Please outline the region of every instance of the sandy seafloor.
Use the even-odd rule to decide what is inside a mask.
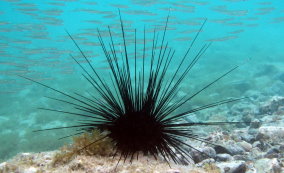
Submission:
[[[44,2],[19,0],[2,0],[0,4],[0,160],[0,172],[130,172],[189,172],[191,168],[198,172],[209,172],[208,163],[221,172],[283,172],[284,136],[284,65],[283,61],[284,57],[283,47],[284,39],[284,3],[272,1],[241,0],[197,1],[141,1],[137,0],[116,2],[108,1],[83,1],[75,0],[65,1],[57,0]],[[193,152],[189,151],[194,157],[193,165],[187,166],[174,165],[171,169],[162,161],[155,161],[149,157],[141,160],[132,165],[122,164],[115,170],[112,162],[105,158],[78,156],[68,164],[55,167],[51,165],[52,156],[62,145],[69,143],[71,139],[57,140],[61,137],[74,132],[70,130],[51,131],[34,133],[33,130],[70,125],[75,121],[76,117],[36,109],[40,107],[65,109],[69,108],[43,96],[60,96],[52,91],[21,78],[19,75],[28,77],[68,92],[93,92],[92,87],[88,85],[81,75],[80,69],[69,56],[70,53],[80,60],[83,59],[64,30],[68,30],[83,48],[89,58],[102,75],[108,74],[108,70],[103,52],[99,46],[96,36],[96,28],[106,29],[109,24],[115,33],[121,32],[117,26],[119,19],[116,8],[120,8],[126,27],[137,28],[138,38],[142,39],[144,23],[149,30],[155,26],[161,28],[165,22],[169,7],[171,8],[170,19],[166,39],[176,51],[175,61],[180,59],[203,21],[207,17],[207,22],[192,51],[193,56],[204,43],[213,43],[191,71],[181,86],[177,99],[186,95],[190,95],[235,65],[241,65],[238,69],[187,103],[180,111],[197,106],[227,98],[248,96],[248,99],[197,112],[186,117],[184,121],[194,122],[201,121],[253,121],[251,123],[234,126],[200,128],[196,127],[194,131],[212,142],[222,145],[222,148],[192,141],[187,142],[209,153],[212,158],[204,158]],[[173,64],[167,74],[172,74],[175,64]],[[150,39],[153,34],[149,31],[147,35]],[[149,169],[145,167],[146,163],[152,165]],[[130,41],[133,35],[129,30]]]

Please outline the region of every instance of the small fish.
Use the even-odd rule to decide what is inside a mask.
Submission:
[[[152,19],[143,19],[142,21],[147,23],[150,22],[156,22],[156,20]]]
[[[50,77],[47,77],[43,78],[32,78],[37,81],[41,81],[54,80],[55,78]]]
[[[14,5],[17,5],[15,6],[28,7],[35,7],[36,5],[32,3],[18,3]]]
[[[101,24],[102,22],[103,21],[95,20],[87,20],[84,22],[92,23]]]
[[[255,27],[259,25],[260,24],[247,24],[244,26],[251,27]]]
[[[235,36],[225,36],[227,37],[216,38],[207,40],[205,41],[214,42],[225,41],[235,39],[239,37]]]
[[[194,29],[190,30],[187,30],[179,32],[182,33],[187,33],[185,34],[191,33],[195,33],[199,31],[200,30]]]
[[[117,8],[121,8],[119,9],[124,8],[129,8],[129,6],[120,4],[112,4],[110,5]]]
[[[33,42],[29,40],[16,40],[14,41],[13,42],[13,43],[20,44],[31,44]]]
[[[224,25],[231,26],[240,26],[244,24],[241,22],[237,22],[235,23],[227,23]]]
[[[223,19],[218,19],[210,20],[210,22],[224,24],[222,23],[226,23],[226,22],[234,20],[234,18],[227,18]]]
[[[112,69],[108,66],[104,67],[99,67],[96,69],[103,70],[108,70]]]
[[[82,42],[83,45],[92,46],[101,46],[100,43],[88,41],[84,41],[86,42]]]
[[[16,10],[23,12],[35,12],[39,11],[39,9],[35,7],[33,8],[19,8]]]
[[[279,17],[272,19],[272,23],[279,23],[284,22],[284,17]]]
[[[114,14],[110,14],[110,15],[103,16],[103,18],[114,18],[118,15]]]
[[[0,26],[3,25],[7,25],[11,23],[4,21],[0,21]]]
[[[30,72],[29,70],[7,70],[3,71],[0,71],[0,74],[9,75],[19,75],[26,74]]]
[[[141,10],[127,10],[129,11],[125,11],[124,13],[132,15],[142,15],[151,16],[155,16],[158,14],[150,12]]]
[[[20,2],[20,0],[6,0],[4,1],[11,2]]]
[[[191,1],[185,1],[185,2],[198,5],[205,5],[209,4],[209,2],[201,1],[195,1],[189,0]]]
[[[183,24],[193,26],[199,26],[203,23],[202,22],[190,21],[182,21],[181,24]]]
[[[251,21],[255,21],[259,19],[258,17],[247,17],[249,18],[244,18],[244,20]]]
[[[246,0],[226,0],[225,1],[231,2],[235,2],[248,1]]]
[[[42,11],[44,14],[54,16],[58,16],[62,14],[63,10],[59,9],[49,9],[51,10],[46,10]]]
[[[266,8],[261,8],[257,9],[258,12],[254,14],[259,15],[265,15],[270,13],[276,9],[273,7],[268,7]]]
[[[65,6],[65,3],[53,2],[49,2],[51,3],[47,3],[53,6]]]
[[[241,30],[237,30],[229,32],[227,33],[232,34],[237,34],[245,31],[242,29]]]
[[[265,8],[260,8],[256,10],[261,11],[263,12],[264,10],[264,12],[269,11],[269,12],[275,10],[275,8],[273,7],[269,7]]]
[[[271,2],[258,2],[259,5],[271,5],[273,3]]]
[[[11,32],[13,30],[5,28],[0,28],[0,32]]]
[[[1,90],[0,93],[0,95],[10,94],[14,94],[19,92],[23,89],[18,89],[18,90],[4,91]]]
[[[178,3],[175,2],[171,3],[173,6],[185,8],[190,9],[195,9],[195,6],[187,5],[183,3]]]
[[[231,11],[229,10],[225,12],[225,14],[233,16],[244,16],[248,14],[248,10],[233,10]]]
[[[188,41],[193,39],[190,37],[180,37],[175,39],[177,41]]]
[[[88,2],[83,2],[84,4],[91,5],[97,5],[97,2],[94,2],[90,1]]]

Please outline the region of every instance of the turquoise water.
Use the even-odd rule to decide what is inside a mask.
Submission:
[[[0,135],[0,160],[5,160],[20,152],[36,152],[57,149],[70,139],[58,140],[58,138],[72,133],[68,130],[50,131],[38,133],[31,132],[38,129],[70,125],[77,117],[36,109],[40,107],[62,109],[69,108],[45,97],[49,96],[60,97],[57,93],[22,78],[18,75],[28,77],[64,91],[85,93],[92,92],[92,87],[86,83],[81,74],[82,72],[76,63],[70,57],[70,53],[84,64],[83,58],[64,30],[68,30],[89,58],[101,75],[109,75],[109,70],[104,55],[97,38],[97,27],[103,32],[103,37],[107,40],[107,25],[115,34],[121,34],[118,12],[119,7],[125,27],[130,51],[133,57],[134,49],[133,43],[134,35],[133,29],[137,28],[138,51],[137,55],[140,62],[142,58],[142,48],[143,28],[146,27],[147,40],[153,37],[153,29],[161,30],[164,26],[170,8],[170,15],[169,24],[166,39],[171,47],[176,50],[174,62],[180,59],[203,22],[208,19],[191,53],[195,53],[206,43],[213,43],[192,71],[181,87],[181,94],[191,94],[199,88],[234,66],[241,65],[239,69],[208,89],[187,106],[197,105],[223,98],[248,96],[253,92],[261,93],[268,97],[284,94],[283,82],[284,70],[283,58],[284,28],[284,2],[251,0],[185,1],[147,1],[139,0],[114,2],[110,1],[48,0],[39,2],[38,0],[1,0],[0,5]],[[122,41],[119,37],[115,36],[116,45],[120,50]],[[147,43],[147,48],[151,49],[151,43]]]

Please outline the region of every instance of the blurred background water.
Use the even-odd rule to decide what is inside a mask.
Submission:
[[[170,14],[169,24],[166,39],[171,47],[176,50],[175,61],[181,58],[191,41],[203,22],[208,19],[192,53],[196,53],[204,43],[213,43],[202,58],[197,64],[181,87],[180,95],[192,93],[205,84],[235,65],[244,64],[236,71],[203,93],[186,106],[197,105],[224,98],[248,96],[257,92],[269,97],[277,95],[283,96],[284,68],[283,60],[284,56],[283,48],[284,38],[284,1],[260,0],[183,0],[179,1],[143,0],[100,1],[96,0],[0,0],[0,161],[8,159],[20,152],[36,152],[57,149],[70,139],[57,140],[63,136],[71,133],[67,130],[52,131],[37,133],[31,132],[34,130],[71,124],[76,117],[36,109],[40,107],[63,109],[65,105],[61,105],[43,96],[59,96],[54,92],[20,77],[25,76],[61,90],[71,92],[92,92],[91,86],[86,83],[77,64],[70,57],[70,53],[84,64],[83,58],[64,30],[68,30],[75,39],[101,75],[109,75],[109,69],[97,37],[97,27],[101,30],[105,39],[109,36],[104,32],[109,25],[114,34],[121,34],[118,12],[120,8],[126,30],[127,40],[133,55],[134,28],[137,28],[138,60],[142,60],[143,41],[143,28],[146,27],[147,50],[151,50],[151,39],[153,35],[153,29],[162,30],[164,26],[169,10]],[[115,40],[117,48],[121,49],[122,37],[116,36]]]

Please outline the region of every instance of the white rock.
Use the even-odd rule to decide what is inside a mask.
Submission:
[[[255,167],[258,172],[265,172],[276,173],[280,173],[284,171],[281,167],[279,161],[275,158],[271,159],[265,158],[261,159],[260,159],[255,162]]]
[[[171,169],[166,172],[167,173],[181,173],[179,170],[175,169]]]
[[[30,168],[25,169],[23,173],[35,173],[39,170],[38,169],[34,167],[30,167]]]
[[[266,139],[270,139],[276,141],[282,140],[283,142],[284,136],[284,127],[270,126],[263,126],[259,128],[259,134],[263,135],[263,138]]]
[[[6,167],[7,163],[8,162],[3,162],[1,163],[0,164],[0,170],[4,169]]]

